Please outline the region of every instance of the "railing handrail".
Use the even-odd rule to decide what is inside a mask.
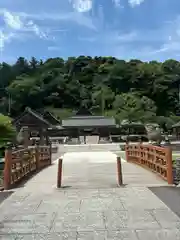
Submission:
[[[172,152],[171,148],[167,147],[153,146],[155,145],[147,144],[148,145],[139,144],[133,145],[127,144],[125,147],[126,154],[126,158],[127,160],[145,167],[159,175],[170,184],[173,184],[173,175],[172,156]]]
[[[26,151],[24,150],[28,151],[28,148],[24,148],[22,149],[17,150],[13,151],[12,149],[12,154],[15,154],[20,153]]]
[[[9,189],[16,183],[17,183],[21,180],[28,175],[45,167],[51,164],[51,147],[50,145],[46,145],[42,146],[37,145],[37,146],[25,148],[17,150],[10,149],[10,148],[5,151],[5,157],[4,178],[4,189],[8,190]],[[26,156],[26,158],[23,157]]]

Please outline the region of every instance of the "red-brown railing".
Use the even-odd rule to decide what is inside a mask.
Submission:
[[[4,173],[3,186],[6,190],[11,188],[16,184],[26,177],[39,170],[51,164],[51,146],[37,146],[37,147],[22,149],[14,151],[11,149],[7,149],[5,152],[5,162]]]
[[[140,165],[147,168],[160,176],[170,184],[173,184],[173,177],[172,156],[172,152],[171,148],[165,147],[161,147],[150,145],[145,145],[139,144],[135,145],[131,144],[133,145],[126,145],[125,149],[126,151],[126,160]]]

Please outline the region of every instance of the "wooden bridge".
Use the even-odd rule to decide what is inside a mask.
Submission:
[[[75,169],[79,161],[76,156],[82,160],[81,167],[88,163],[86,160],[90,155],[89,169],[91,177],[94,172],[99,172],[102,177],[104,165],[106,168],[108,163],[110,167],[104,174],[107,179],[107,187],[109,186],[108,179],[111,174],[118,179],[118,162],[116,167],[117,156],[123,161],[117,161],[124,167],[122,172],[120,173],[123,179],[124,179],[123,184],[136,184],[136,179],[133,178],[133,182],[130,183],[128,179],[126,181],[127,172],[131,169],[136,172],[138,179],[144,172],[145,178],[150,175],[152,179],[149,183],[150,184],[154,182],[173,184],[173,176],[172,153],[171,148],[165,148],[148,145],[144,145],[140,144],[136,145],[126,145],[125,154],[119,149],[117,144],[108,145],[104,144],[98,145],[71,146],[62,148],[60,148],[61,152],[57,153],[58,159],[61,158],[62,162],[66,167],[68,153],[72,152],[69,158],[71,159],[71,169]],[[26,178],[27,179],[33,174],[40,171],[45,167],[52,165],[52,156],[51,145],[47,146],[37,146],[13,151],[11,148],[6,150],[5,159],[4,179],[3,186],[6,191],[16,186]],[[93,164],[93,157],[94,159],[94,164],[98,164],[98,158],[102,158],[102,154],[98,155],[100,153],[106,152],[105,157],[109,156],[109,160],[103,161],[101,159],[101,165],[100,162],[96,168]],[[57,175],[59,169],[53,164],[54,172],[53,176]],[[59,174],[62,176],[62,180],[67,177],[66,174]],[[116,184],[116,180],[114,178],[114,184]],[[111,167],[114,171],[110,172]],[[130,179],[133,175],[133,171],[131,174]],[[50,171],[49,167],[46,171]],[[76,176],[79,176],[78,171]],[[143,182],[147,180],[142,179]],[[77,155],[79,151],[80,155]],[[84,155],[80,154],[84,152]],[[54,179],[54,185],[55,183],[55,178]],[[99,178],[101,182],[100,176]]]
[[[104,151],[94,151],[91,145],[91,151],[83,152],[79,150],[75,152],[57,152],[57,160],[53,161],[54,156],[51,157],[51,150],[50,146],[37,147],[30,149],[25,149],[14,152],[9,148],[6,152],[6,161],[4,175],[4,188],[13,190],[13,194],[0,205],[0,238],[5,239],[8,237],[14,239],[108,239],[128,239],[139,240],[151,238],[156,240],[155,236],[160,236],[160,239],[172,239],[177,240],[176,236],[180,236],[180,219],[157,197],[150,191],[148,187],[158,186],[166,186],[173,184],[172,163],[172,154],[170,148],[162,148],[149,145],[126,145],[126,154],[121,151],[108,151],[107,145],[104,145]],[[58,175],[59,159],[62,160],[63,167],[63,171]],[[24,178],[32,175],[32,173],[37,173],[26,182],[21,182]],[[122,178],[123,184],[119,179],[120,173]],[[57,188],[57,184],[60,179],[61,184]],[[15,188],[18,182],[22,184]],[[119,169],[119,162],[121,165]]]

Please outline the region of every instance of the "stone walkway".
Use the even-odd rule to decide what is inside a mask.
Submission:
[[[64,188],[56,190],[57,163],[42,171],[20,188],[15,190],[13,194],[0,205],[0,239],[45,239],[49,240],[53,239],[88,240],[110,240],[114,239],[121,240],[180,240],[180,219],[157,197],[146,187],[150,185],[166,185],[162,180],[158,178],[153,174],[141,168],[123,161],[123,170],[125,187],[118,188],[116,182],[116,157],[112,153],[106,152],[97,153],[69,153],[64,156],[64,175],[63,182]]]

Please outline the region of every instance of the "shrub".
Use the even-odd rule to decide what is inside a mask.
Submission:
[[[6,146],[8,142],[10,142],[14,139],[16,135],[16,131],[14,127],[12,126],[11,119],[7,116],[2,115],[4,114],[0,114],[0,150],[1,148],[0,153],[1,155],[4,150],[5,145]]]

